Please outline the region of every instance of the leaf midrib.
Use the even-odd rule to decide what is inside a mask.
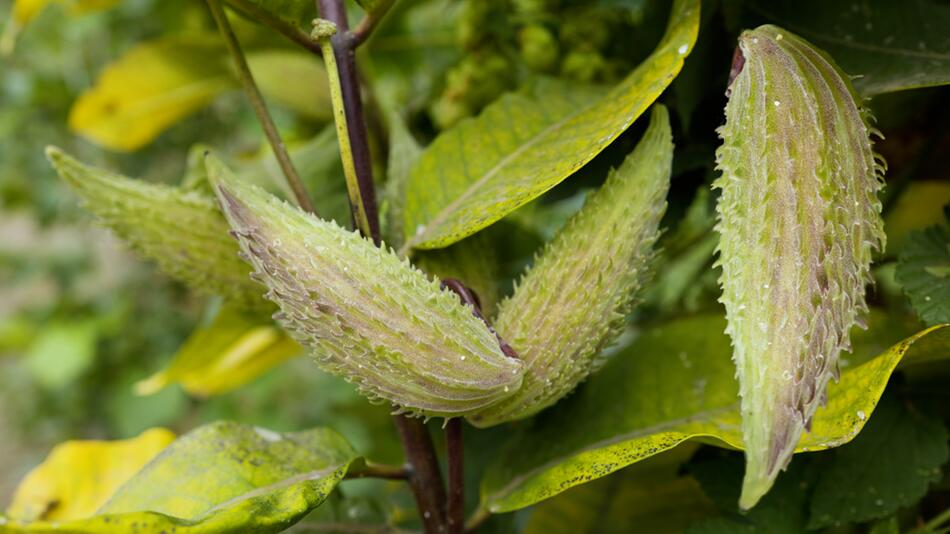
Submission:
[[[399,255],[404,255],[416,244],[430,235],[429,228],[436,228],[443,223],[451,213],[455,210],[487,181],[499,172],[505,166],[528,149],[535,145],[542,138],[555,129],[560,127],[565,123],[580,115],[601,102],[604,98],[608,98],[613,92],[612,90],[609,94],[569,114],[549,125],[502,159],[473,183],[459,196],[438,212],[436,216],[427,223],[423,232],[415,235],[407,241],[399,251]],[[537,100],[533,98],[532,102],[537,104]]]

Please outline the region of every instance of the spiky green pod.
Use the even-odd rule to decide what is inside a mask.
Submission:
[[[768,490],[779,472],[788,464],[796,445],[824,397],[828,381],[836,376],[840,350],[849,350],[849,331],[866,309],[864,294],[873,250],[882,249],[884,240],[878,193],[883,167],[873,152],[865,116],[847,79],[827,56],[797,36],[775,26],[764,26],[740,35],[739,73],[731,85],[725,124],[719,132],[723,142],[716,155],[721,176],[713,186],[722,190],[717,209],[722,292],[739,380],[747,464],[740,506],[750,509]]]
[[[261,297],[265,288],[249,278],[251,267],[237,256],[238,248],[228,234],[229,228],[214,199],[199,192],[160,184],[149,183],[85,165],[53,146],[46,150],[48,158],[61,177],[80,197],[85,207],[143,256],[155,261],[163,271],[201,293],[222,295],[236,305],[247,308],[267,308],[271,305]]]
[[[610,175],[599,191],[589,197],[583,208],[568,221],[537,258],[534,265],[523,277],[511,297],[502,303],[494,326],[499,333],[518,353],[528,366],[522,386],[513,397],[468,418],[475,426],[484,427],[529,416],[553,404],[573,389],[596,368],[599,353],[619,335],[637,294],[646,281],[653,246],[659,234],[658,226],[666,207],[665,199],[669,184],[673,148],[667,109],[659,105],[654,108],[649,128],[633,153]]]
[[[387,400],[404,411],[417,415],[453,417],[468,414],[504,399],[520,387],[524,366],[521,361],[504,356],[495,335],[457,297],[391,251],[380,249],[361,236],[301,211],[259,189],[238,182],[217,158],[207,157],[209,176],[243,253],[256,270],[254,276],[269,288],[266,296],[281,308],[275,318],[302,344],[310,348],[320,367],[357,385],[370,398]]]

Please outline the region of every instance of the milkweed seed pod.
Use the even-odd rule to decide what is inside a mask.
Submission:
[[[85,207],[143,256],[155,261],[163,271],[201,293],[221,295],[239,307],[265,309],[271,306],[261,296],[265,288],[249,278],[251,267],[237,256],[238,246],[228,234],[229,228],[213,197],[195,191],[137,180],[82,164],[57,148],[49,147],[46,152],[48,158],[61,177],[80,197]]]
[[[599,352],[619,336],[637,293],[646,281],[653,246],[659,235],[659,222],[665,210],[671,168],[673,147],[667,110],[660,105],[654,107],[649,128],[633,153],[609,176],[600,190],[589,197],[582,209],[568,221],[537,258],[534,265],[521,279],[512,296],[502,303],[494,326],[503,339],[513,347],[528,366],[521,389],[513,397],[468,418],[475,426],[485,427],[530,416],[553,404],[573,389],[597,367]]]
[[[802,39],[775,26],[764,26],[741,34],[724,126],[719,131],[723,142],[716,155],[721,174],[713,186],[722,190],[717,207],[722,293],[740,386],[743,434],[746,450],[746,472],[739,506],[749,509],[767,492],[780,470],[789,463],[796,444],[825,398],[828,381],[837,376],[839,351],[850,350],[849,331],[867,309],[864,298],[872,252],[884,246],[881,206],[876,194],[882,186],[883,162],[873,154],[866,117],[849,82],[829,57]]]
[[[254,266],[255,278],[269,287],[266,296],[281,308],[274,318],[301,344],[308,347],[321,367],[354,383],[367,397],[389,401],[402,411],[416,415],[453,417],[465,415],[504,399],[520,387],[524,364],[503,354],[496,337],[459,298],[391,251],[380,249],[358,234],[305,213],[255,187],[240,184],[219,160],[210,155],[206,162],[213,187],[246,259]]]

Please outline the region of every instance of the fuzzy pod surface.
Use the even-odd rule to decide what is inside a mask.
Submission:
[[[828,381],[837,377],[839,352],[850,349],[849,332],[867,310],[865,295],[872,255],[885,244],[878,191],[882,186],[883,163],[873,151],[867,119],[847,78],[827,55],[797,36],[770,24],[741,34],[724,126],[718,131],[723,142],[716,154],[721,175],[712,186],[722,191],[717,205],[718,217],[720,281],[740,387],[743,435],[746,449],[746,469],[739,506],[748,510],[764,495],[789,460],[818,407],[824,403]]]
[[[224,212],[247,260],[254,266],[254,277],[268,287],[267,298],[280,306],[275,318],[300,343],[309,348],[320,367],[355,384],[369,399],[390,401],[401,412],[428,417],[451,417],[467,415],[510,396],[519,388],[524,370],[522,361],[504,356],[495,335],[459,298],[391,251],[379,248],[358,234],[303,212],[255,187],[240,183],[216,157],[206,158],[209,176]]]
[[[265,288],[250,278],[251,266],[238,257],[238,246],[228,234],[229,227],[212,196],[168,185],[145,182],[83,164],[54,146],[46,149],[47,157],[60,176],[81,199],[84,207],[96,215],[102,224],[113,231],[139,253],[156,262],[163,271],[200,293],[221,295],[237,306],[250,309],[270,309],[270,305],[261,296]]]
[[[528,366],[521,389],[508,399],[468,418],[475,426],[485,427],[530,416],[553,404],[572,390],[597,367],[599,353],[618,337],[639,291],[647,281],[653,246],[659,235],[659,223],[665,210],[671,170],[673,147],[668,114],[665,107],[656,105],[652,114],[649,127],[637,147],[618,168],[612,171],[603,186],[589,197],[580,211],[572,217],[545,248],[518,284],[512,296],[502,303],[494,326],[503,339],[511,345]]]

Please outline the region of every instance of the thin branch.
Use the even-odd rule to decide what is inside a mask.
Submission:
[[[438,461],[432,441],[427,429],[420,419],[413,419],[397,414],[394,419],[410,468],[409,485],[416,501],[426,534],[440,534],[446,532],[445,520],[446,516],[446,496]]]
[[[376,245],[381,242],[378,216],[370,155],[354,52],[348,34],[348,23],[342,0],[317,0],[320,16],[336,25],[337,33],[321,40],[330,81],[330,87],[342,156],[344,160],[344,170],[351,165],[347,178],[347,182],[354,221],[362,233],[371,238]]]
[[[445,430],[448,471],[448,486],[447,523],[449,534],[462,534],[464,530],[464,449],[462,437],[462,421],[458,418],[452,418],[446,422]]]
[[[227,4],[248,16],[250,18],[267,26],[315,54],[321,55],[322,53],[319,43],[315,41],[306,33],[296,26],[280,19],[258,5],[246,0],[224,0]]]
[[[356,48],[366,41],[371,34],[388,12],[395,2],[395,0],[382,0],[371,10],[367,12],[363,19],[357,25],[355,29],[351,32],[349,37],[352,42],[351,47]]]
[[[348,470],[345,479],[376,478],[392,480],[408,480],[410,473],[407,467],[386,465],[367,461],[362,467]]]
[[[268,111],[263,98],[255,82],[240,45],[223,9],[220,0],[207,0],[207,4],[218,27],[234,60],[242,86],[254,110],[293,194],[299,206],[307,212],[314,213],[314,207],[293,164],[277,129]]]

